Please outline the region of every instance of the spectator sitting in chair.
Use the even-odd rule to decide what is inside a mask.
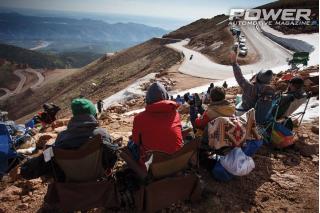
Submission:
[[[134,146],[139,150],[139,156],[136,156],[137,153],[133,153],[135,159],[140,161],[142,165],[149,159],[145,159],[145,152],[151,150],[156,150],[171,154],[179,150],[183,146],[182,131],[181,132],[182,127],[179,113],[177,111],[178,105],[176,102],[168,100],[169,98],[168,94],[163,85],[158,82],[151,84],[146,95],[146,106],[144,111],[135,116],[133,123],[132,138],[133,142],[129,142],[129,149],[133,152],[133,151],[130,147],[134,142]]]
[[[72,100],[71,107],[73,116],[69,122],[66,130],[59,133],[53,146],[62,149],[77,149],[79,148],[95,136],[100,135],[102,136],[104,146],[103,147],[102,162],[104,169],[111,169],[114,165],[117,159],[115,151],[119,146],[112,144],[112,140],[110,136],[105,129],[99,127],[99,124],[95,117],[96,115],[96,109],[93,103],[87,99],[81,98]],[[49,162],[45,164],[43,155],[41,155],[28,161],[22,166],[21,171],[22,176],[28,179],[36,178],[44,175],[49,176],[53,176],[52,166]],[[56,174],[60,180],[64,180],[64,176],[61,172],[57,166],[56,170],[58,174]]]
[[[229,117],[233,116],[235,112],[235,108],[231,103],[226,100],[225,99],[225,92],[224,88],[220,87],[215,87],[211,89],[210,94],[210,104],[209,104],[207,109],[202,116],[197,118],[195,122],[196,127],[203,130],[207,125],[209,122],[217,118],[218,117]]]
[[[284,94],[282,94],[281,100],[279,104],[279,107],[277,115],[277,119],[281,118],[282,117],[287,117],[289,116],[305,102],[307,98],[307,95],[303,87],[304,86],[304,82],[302,78],[297,76],[297,77],[292,78],[289,82],[289,84],[287,90]]]

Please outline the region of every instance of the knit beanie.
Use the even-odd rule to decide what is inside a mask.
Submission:
[[[76,98],[78,99],[74,99],[71,104],[71,107],[73,115],[74,116],[86,114],[96,116],[96,108],[94,104],[89,100],[84,98]]]

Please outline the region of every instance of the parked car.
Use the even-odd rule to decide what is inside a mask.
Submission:
[[[232,32],[237,28],[235,26],[231,26],[230,29],[231,33]]]
[[[241,31],[240,28],[236,27],[231,27],[230,30],[232,33],[232,35],[240,35]]]
[[[245,43],[241,42],[239,42],[239,48],[245,47],[247,45]]]
[[[239,42],[243,43],[247,42],[246,41],[245,37],[241,37],[240,35],[239,40]]]
[[[239,55],[244,56],[246,56],[248,52],[248,48],[245,46],[241,46],[243,47],[239,48]]]

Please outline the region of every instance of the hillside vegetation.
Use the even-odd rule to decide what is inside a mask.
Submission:
[[[107,97],[119,91],[127,86],[137,79],[145,76],[150,73],[157,72],[170,67],[181,60],[181,55],[173,50],[163,46],[167,43],[158,39],[153,39],[146,42],[118,53],[111,57],[101,59],[80,70],[74,74],[62,80],[45,85],[37,90],[28,90],[16,96],[11,98],[4,103],[2,103],[2,107],[9,111],[12,119],[17,119],[27,115],[31,116],[35,112],[40,109],[41,105],[46,102],[54,102],[60,105],[66,114],[71,100],[81,94],[95,101],[96,99]],[[26,95],[29,99],[23,99]],[[19,105],[14,104],[19,101]]]
[[[17,64],[26,64],[33,68],[44,68],[48,69],[61,68],[78,68],[86,65],[90,63],[98,58],[102,56],[102,54],[90,52],[66,52],[59,54],[52,54],[44,52],[39,52],[26,49],[18,47],[11,45],[4,44],[0,44],[0,58],[13,62]]]
[[[192,38],[201,34],[202,34],[213,31],[213,30],[217,30],[218,26],[223,28],[223,27],[227,26],[223,24],[221,25],[216,25],[219,23],[227,19],[229,17],[225,15],[218,15],[210,19],[200,19],[192,23],[182,27],[170,33],[163,36],[165,38],[172,38],[179,39]]]
[[[28,64],[30,67],[35,68],[64,68],[66,65],[64,61],[63,61],[58,57],[54,55],[45,54],[10,45],[4,44],[0,44],[0,58],[13,62],[17,64]]]
[[[15,89],[17,84],[19,83],[20,79],[15,75],[14,74],[15,65],[7,63],[0,66],[0,88],[6,88],[12,90],[14,90]]]

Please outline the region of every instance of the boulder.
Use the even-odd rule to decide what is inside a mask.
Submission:
[[[29,192],[29,191],[33,191],[38,189],[43,188],[42,182],[43,181],[40,178],[29,180],[23,182],[21,185],[25,190]]]
[[[8,187],[0,193],[0,201],[3,202],[8,201],[12,201],[18,199],[19,197],[22,193],[22,189],[16,186],[13,185]]]
[[[21,210],[19,211],[26,210],[30,207],[29,206],[27,203],[21,203],[23,204],[19,204],[16,208],[16,210]]]
[[[56,128],[64,126],[68,126],[67,125],[70,119],[60,119],[56,120],[53,124],[53,127]]]
[[[66,126],[62,126],[54,129],[54,133],[58,134],[63,131],[67,129],[67,127]]]
[[[318,135],[319,133],[319,126],[315,125],[314,124],[311,128],[311,130],[313,133]]]
[[[53,133],[41,133],[43,134],[39,134],[39,138],[37,142],[37,148],[39,149],[43,149],[47,143],[50,139],[55,139],[57,136],[57,134]]]
[[[132,100],[126,102],[126,105],[130,107],[134,106],[136,104],[137,100],[136,99],[132,99]]]
[[[108,108],[107,111],[112,112],[119,114],[125,113],[127,111],[127,107],[123,106],[125,105],[118,104],[117,105],[113,105]]]
[[[312,141],[308,138],[306,134],[304,134],[300,136],[295,141],[295,146],[303,156],[308,157],[309,157],[318,153],[319,151],[319,145],[316,143],[312,143]]]

